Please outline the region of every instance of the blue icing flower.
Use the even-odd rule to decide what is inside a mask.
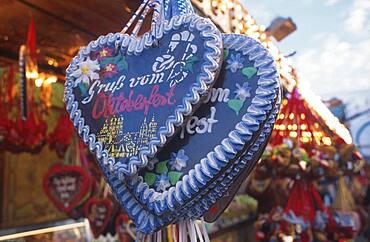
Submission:
[[[237,95],[234,97],[244,102],[247,98],[251,97],[251,93],[252,88],[250,87],[248,82],[244,82],[242,86],[241,87],[238,83],[236,84],[237,90],[233,92]]]
[[[244,58],[242,58],[240,53],[236,54],[237,55],[231,54],[231,55],[230,59],[227,60],[227,64],[226,69],[230,69],[232,73],[236,73],[238,70],[243,68],[243,66]]]
[[[179,150],[177,154],[173,152],[172,154],[171,152],[171,158],[169,162],[171,170],[181,171],[183,167],[184,168],[185,168],[189,159],[189,157],[185,154],[185,150],[181,149],[182,150]]]
[[[162,192],[167,191],[165,190],[171,186],[171,185],[170,181],[166,173],[162,173],[161,175],[157,176],[155,184],[156,190],[158,192]]]

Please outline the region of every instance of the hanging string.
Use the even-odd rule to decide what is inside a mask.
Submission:
[[[125,26],[121,31],[122,34],[125,34],[127,31],[132,25],[139,15],[140,17],[142,12],[145,9],[148,4],[150,0],[144,0],[134,14],[130,19]]]
[[[201,219],[201,226],[203,234],[204,242],[210,242],[210,240],[205,226],[205,222],[203,216]]]
[[[165,4],[160,0],[144,0],[135,13],[128,22],[122,30],[120,33],[125,34],[135,21],[137,20],[137,23],[134,28],[132,32],[133,36],[137,36],[143,25],[144,20],[151,10],[153,10],[153,15],[151,25],[152,38],[157,40],[157,35],[158,31],[157,29],[159,24],[160,24],[162,19],[164,19],[164,10],[162,10],[162,6]]]
[[[155,11],[154,12],[153,14],[152,27],[152,31],[153,29],[153,24],[156,24],[156,20],[155,18],[156,16],[154,15],[157,10],[156,11],[157,6],[158,8],[157,1],[156,1],[149,3],[145,8],[143,12],[140,16],[138,21],[132,33],[135,36],[137,36],[142,26],[146,16],[148,15],[151,10]]]

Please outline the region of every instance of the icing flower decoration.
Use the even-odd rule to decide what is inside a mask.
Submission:
[[[250,94],[252,88],[250,87],[248,82],[244,82],[242,86],[241,86],[237,83],[236,85],[237,89],[234,93],[237,95],[234,97],[244,102],[245,100],[251,96],[251,92]]]
[[[241,56],[241,54],[237,53],[239,54],[233,55],[235,54],[231,54],[230,59],[227,60],[227,64],[226,69],[230,69],[232,73],[236,73],[238,70],[243,68],[243,64],[244,60]]]
[[[100,67],[97,60],[92,61],[88,56],[86,60],[87,61],[80,62],[78,65],[79,68],[72,73],[72,76],[77,79],[75,79],[75,87],[81,83],[88,85],[89,85],[91,80],[92,81],[98,79],[99,79],[99,75],[98,71],[100,70]]]
[[[162,173],[161,175],[157,176],[155,184],[156,190],[156,191],[161,192],[167,191],[165,190],[171,186],[171,185],[170,181],[166,173]]]
[[[99,53],[99,57],[102,58],[108,57],[112,56],[112,50],[108,48],[103,48]]]
[[[185,168],[189,159],[189,157],[185,154],[185,150],[182,149],[177,152],[179,153],[171,153],[171,158],[169,162],[171,170],[181,171],[183,167],[184,168]]]
[[[104,71],[104,77],[112,78],[112,77],[118,73],[118,69],[117,65],[113,63],[111,63],[107,64],[104,68],[103,73]]]

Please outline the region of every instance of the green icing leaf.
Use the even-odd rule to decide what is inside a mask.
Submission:
[[[235,111],[238,116],[239,112],[243,106],[244,102],[238,99],[232,99],[228,101],[228,105],[231,109]]]
[[[194,56],[192,56],[186,60],[186,63],[194,63],[198,61],[199,60],[198,57]]]
[[[242,69],[242,74],[246,76],[247,76],[248,80],[249,79],[254,76],[257,72],[257,69],[254,67],[246,67]]]
[[[229,55],[229,49],[225,48],[224,49],[224,59],[226,59]]]
[[[128,70],[128,66],[127,62],[123,56],[122,58],[118,63],[118,67],[119,69],[124,71]]]
[[[144,180],[146,184],[147,183],[150,187],[151,186],[155,183],[156,178],[156,174],[155,173],[147,172],[146,172],[144,176]]]
[[[84,83],[79,83],[78,86],[82,94],[82,96],[86,96],[88,91],[88,86]]]
[[[155,171],[160,174],[165,173],[169,172],[168,171],[167,164],[168,161],[163,161],[156,164],[156,166]]]
[[[178,182],[180,178],[183,174],[182,172],[170,171],[168,174],[169,179],[172,185],[174,185]]]
[[[185,67],[183,69],[184,71],[193,73],[193,64],[191,63],[186,63]]]

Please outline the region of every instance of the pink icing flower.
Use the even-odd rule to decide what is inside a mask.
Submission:
[[[111,78],[115,76],[118,72],[118,68],[116,64],[112,63],[109,63],[106,65],[105,66],[102,71],[103,71],[103,76],[107,78]]]

